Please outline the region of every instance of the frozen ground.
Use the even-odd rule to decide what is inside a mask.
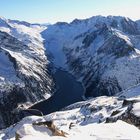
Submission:
[[[140,138],[140,130],[132,124],[129,124],[121,120],[116,120],[114,119],[118,117],[125,113],[126,113],[127,116],[127,110],[129,107],[129,105],[124,106],[124,101],[114,97],[108,97],[102,96],[104,97],[100,97],[77,103],[74,104],[64,109],[64,111],[57,112],[50,114],[46,116],[40,117],[35,116],[29,117],[24,118],[23,120],[16,124],[6,129],[1,131],[0,136],[2,140],[14,140],[15,138],[15,134],[18,134],[20,136],[20,140],[36,140],[40,139],[43,140],[47,139],[52,140],[64,139],[73,140],[82,139],[82,140],[86,139],[97,140],[139,140]],[[53,121],[53,125],[54,124],[56,129],[60,131],[61,130],[64,132],[66,137],[60,136],[54,136],[54,134],[49,127],[48,127],[44,125],[37,126],[39,125],[32,125],[39,122],[44,122],[46,121]],[[140,115],[139,111],[140,113],[139,105],[138,103],[133,105],[133,107],[132,112],[139,117]],[[115,122],[106,123],[107,118],[113,118]],[[113,113],[116,112],[115,114]]]

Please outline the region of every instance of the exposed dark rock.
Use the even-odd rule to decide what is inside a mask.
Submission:
[[[23,103],[27,101],[26,95],[24,93],[25,89],[21,88],[20,88],[17,86],[16,86],[10,91],[8,92],[10,93],[4,92],[6,93],[0,93],[3,94],[3,98],[0,98],[0,113],[2,120],[0,120],[1,122],[0,129],[7,127],[12,124],[13,124],[18,121],[20,120],[20,118],[17,113],[16,115],[14,111],[15,109],[16,108],[17,108],[19,103]]]
[[[112,116],[114,116],[121,112],[122,111],[117,110],[115,111],[113,111],[111,115]]]
[[[133,108],[133,104],[136,102],[140,102],[135,100],[127,101],[129,100],[124,100],[124,103],[123,101],[122,107],[126,106],[127,108],[127,109],[123,114],[119,115],[117,117],[113,117],[119,113],[121,112],[118,110],[117,110],[114,112],[112,112],[111,116],[107,118],[106,119],[106,123],[116,122],[118,120],[122,120],[130,124],[134,125],[140,129],[140,116],[136,116],[133,112],[132,110]]]

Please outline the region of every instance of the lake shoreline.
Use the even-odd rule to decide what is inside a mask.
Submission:
[[[75,77],[70,73],[67,72],[67,71],[60,69],[56,69],[56,70],[53,75],[54,81],[55,81],[57,90],[55,91],[51,97],[46,100],[44,100],[35,104],[28,109],[36,109],[42,112],[44,116],[45,115],[46,115],[60,110],[67,106],[77,102],[85,100],[84,99],[84,88],[81,82],[77,81]]]

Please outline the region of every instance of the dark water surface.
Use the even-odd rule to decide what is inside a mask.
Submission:
[[[80,101],[84,100],[83,99],[82,97],[84,93],[84,89],[81,83],[76,81],[76,80],[72,75],[65,71],[59,69],[55,72],[54,76],[54,80],[55,78],[56,85],[58,89],[54,94],[53,96],[52,96],[48,99],[44,101],[38,103],[31,107],[30,109],[35,109],[39,110],[45,115],[46,115],[53,112],[57,111],[73,103]]]

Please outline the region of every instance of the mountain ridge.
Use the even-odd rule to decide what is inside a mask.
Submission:
[[[0,128],[3,128],[12,124],[16,122],[23,117],[18,114],[18,107],[20,111],[20,106],[24,106],[22,107],[25,108],[41,100],[49,98],[52,93],[53,87],[53,80],[49,72],[48,68],[49,62],[45,54],[45,49],[43,45],[44,41],[40,34],[43,27],[36,25],[32,25],[28,23],[24,22],[19,22],[11,20],[1,19],[0,22],[0,58],[2,59],[0,63],[1,68],[0,71],[0,100]]]

